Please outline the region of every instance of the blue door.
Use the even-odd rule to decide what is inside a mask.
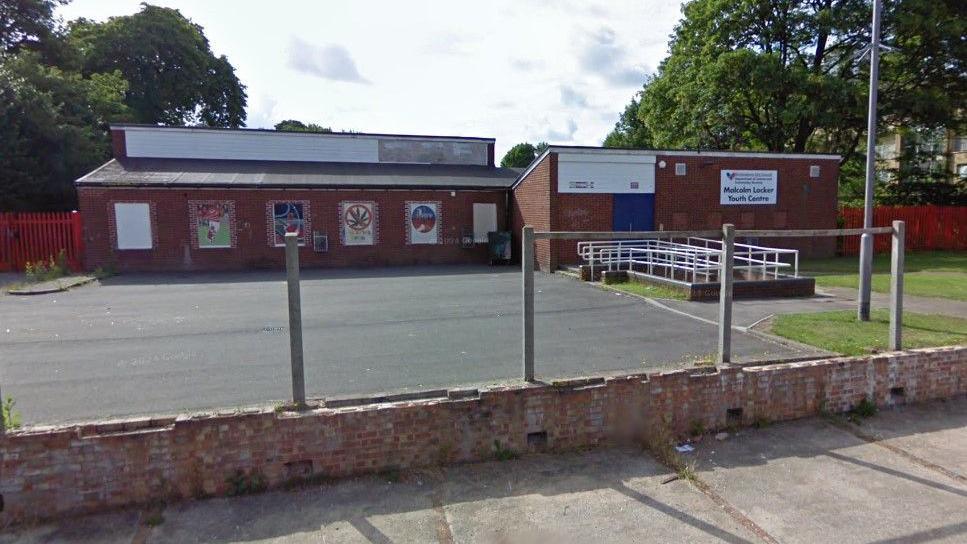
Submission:
[[[654,231],[654,194],[613,194],[613,231]]]

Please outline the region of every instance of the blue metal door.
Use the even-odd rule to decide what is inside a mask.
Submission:
[[[654,231],[654,194],[613,194],[613,231]]]

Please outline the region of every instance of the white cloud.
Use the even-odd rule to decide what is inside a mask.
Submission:
[[[335,44],[330,44],[322,46],[311,44],[294,36],[290,42],[288,53],[288,66],[297,71],[329,80],[368,84],[370,82],[361,76],[352,57],[346,48]]]
[[[667,54],[666,41],[681,15],[680,3],[661,0],[491,0],[485,3],[414,0],[403,2],[342,2],[336,10],[327,1],[291,0],[269,10],[259,3],[234,0],[156,0],[159,4],[177,9],[203,28],[215,53],[226,55],[249,90],[248,125],[266,128],[285,118],[313,121],[332,128],[387,133],[448,134],[495,137],[497,158],[517,142],[546,140],[583,145],[599,145],[647,74]],[[74,0],[56,10],[67,21],[81,16],[99,20],[139,12],[141,0]]]
[[[558,130],[550,127],[545,134],[545,140],[552,144],[557,143],[559,144],[572,142],[578,129],[577,123],[572,119],[567,119],[565,130]]]
[[[584,108],[588,106],[588,102],[586,96],[578,91],[574,87],[564,84],[560,86],[560,91],[561,103],[566,106],[573,107]]]
[[[577,56],[579,65],[582,70],[600,77],[610,84],[622,86],[636,86],[642,84],[648,71],[645,67],[632,65],[627,61],[628,52],[619,44],[614,30],[607,26],[602,26],[596,31],[586,35]]]

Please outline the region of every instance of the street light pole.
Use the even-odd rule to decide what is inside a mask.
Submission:
[[[877,105],[880,38],[881,0],[873,0],[872,36],[870,48],[870,72],[865,183],[864,204],[864,228],[871,228],[873,224],[873,196],[875,177],[875,149],[876,145]],[[869,234],[863,234],[861,238],[859,272],[858,319],[862,321],[869,321],[870,315],[871,284],[873,249],[873,237]]]

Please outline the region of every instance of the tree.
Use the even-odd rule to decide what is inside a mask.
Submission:
[[[290,120],[284,120],[274,125],[275,130],[280,131],[316,132],[325,133],[330,133],[332,132],[331,128],[312,123],[307,124],[297,120],[288,119]]]
[[[244,126],[247,97],[244,85],[238,80],[234,68],[225,56],[215,57],[201,27],[183,16],[178,10],[142,4],[141,12],[128,16],[112,17],[103,24],[81,19],[69,24],[68,40],[79,52],[81,72],[85,75],[119,70],[129,84],[125,100],[136,122],[152,124],[181,125],[201,124],[210,126],[233,127]]]
[[[39,63],[39,54],[26,51],[4,59],[0,65],[0,210],[69,210],[77,205],[72,181],[106,161],[110,155],[110,141],[106,125],[112,120],[126,120],[127,109],[123,101],[128,84],[118,71],[84,77],[75,72],[68,72]]]
[[[31,49],[51,39],[57,31],[57,23],[54,17],[54,12],[57,6],[67,4],[69,0],[1,0],[0,5],[0,52],[15,53],[23,49]]]
[[[524,142],[517,144],[508,150],[500,162],[501,167],[512,167],[521,168],[526,167],[536,158],[537,154],[536,147],[532,144]]]
[[[620,148],[649,148],[653,146],[651,137],[647,127],[644,122],[639,116],[640,100],[640,91],[635,95],[622,113],[612,132],[608,134],[603,143],[603,147]]]
[[[792,152],[817,151],[842,154],[845,164],[861,155],[865,127],[869,62],[860,53],[869,41],[871,4],[864,0],[694,0],[683,6],[683,18],[677,25],[669,46],[670,53],[640,94],[637,116],[628,116],[635,100],[626,108],[610,141],[618,145],[631,135],[638,120],[655,147],[763,150]],[[883,55],[881,66],[880,105],[881,126],[962,126],[967,92],[963,77],[967,67],[967,19],[962,2],[955,0],[886,0],[883,27],[884,41],[895,49]]]

